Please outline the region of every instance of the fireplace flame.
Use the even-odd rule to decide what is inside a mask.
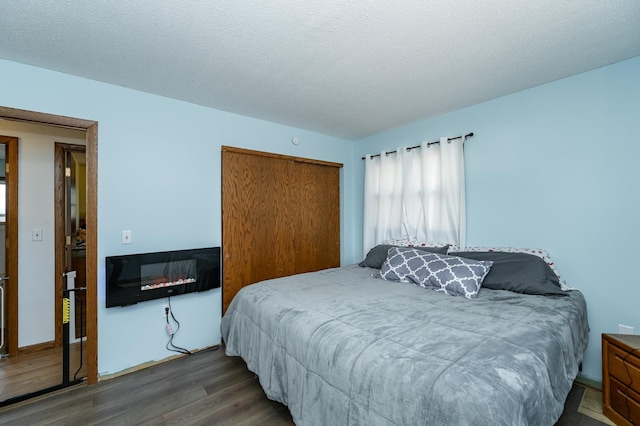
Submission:
[[[187,278],[180,278],[173,280],[166,277],[155,278],[150,284],[144,284],[141,286],[141,290],[149,290],[187,284],[196,282],[196,279],[191,277]]]

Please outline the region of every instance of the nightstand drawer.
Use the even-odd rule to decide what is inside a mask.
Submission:
[[[603,387],[603,413],[618,425],[640,425],[640,336],[636,335],[606,334],[602,334]]]
[[[610,397],[611,401],[611,408],[634,424],[640,424],[640,395],[632,390],[627,386],[614,379],[611,379],[610,384],[611,393]]]
[[[609,354],[608,363],[609,373],[624,384],[633,384],[635,388],[640,388],[640,366],[637,364],[638,362],[637,356],[631,356],[630,352],[624,351],[613,345],[609,345]]]

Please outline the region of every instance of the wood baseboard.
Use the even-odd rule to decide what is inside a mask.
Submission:
[[[52,349],[56,347],[55,341],[48,341],[50,342],[45,342],[37,344],[22,347],[18,348],[18,356],[30,354],[38,352],[45,350]]]
[[[163,364],[170,361],[190,355],[184,354],[177,354],[158,361],[151,361],[143,363],[115,373],[104,375],[99,375],[98,380],[100,382],[122,376],[131,373],[145,369],[153,366]],[[192,350],[192,354],[197,354],[195,353],[211,350],[224,350],[222,344],[214,345],[200,349]]]
[[[588,387],[601,391],[603,390],[602,382],[600,381],[593,380],[585,377],[579,374],[576,378],[575,381],[576,382],[587,387]]]

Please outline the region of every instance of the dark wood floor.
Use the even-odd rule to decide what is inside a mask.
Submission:
[[[0,424],[33,425],[241,425],[294,425],[288,410],[284,405],[267,399],[255,375],[247,370],[246,365],[240,358],[226,356],[223,348],[213,351],[205,351],[192,356],[186,356],[142,370],[104,381],[92,386],[82,385],[31,401],[0,409]],[[559,425],[601,425],[603,424],[577,412],[583,389],[576,385],[570,394]]]
[[[81,385],[38,400],[0,409],[0,424],[39,425],[59,424],[64,425],[188,425],[294,425],[287,407],[266,398],[255,375],[247,370],[246,365],[240,358],[226,356],[221,349],[183,357],[142,370],[104,381],[92,386]]]
[[[0,401],[4,401],[60,384],[63,380],[62,373],[63,352],[61,347],[57,347],[12,357],[0,359]],[[86,378],[86,343],[82,343],[84,350],[80,351],[80,343],[70,345],[70,376],[68,380],[72,381],[76,378]]]

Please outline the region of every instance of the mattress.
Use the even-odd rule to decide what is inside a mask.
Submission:
[[[307,425],[553,425],[562,413],[566,397],[578,372],[587,343],[589,329],[585,300],[581,292],[574,290],[563,296],[526,295],[503,290],[482,289],[476,298],[453,297],[408,283],[389,282],[373,277],[378,270],[352,265],[266,281],[245,287],[236,296],[222,319],[221,328],[227,355],[240,356],[257,376],[267,396],[288,406],[295,424]]]

